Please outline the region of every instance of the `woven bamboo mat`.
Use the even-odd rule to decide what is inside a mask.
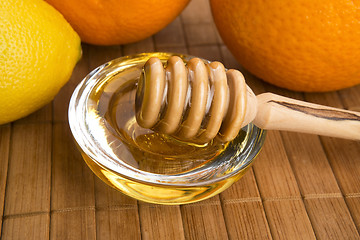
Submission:
[[[53,102],[31,116],[0,127],[0,227],[1,239],[360,239],[360,142],[350,141],[312,135],[272,131],[268,133],[264,148],[251,169],[242,179],[220,195],[199,203],[180,206],[161,206],[142,203],[123,195],[104,184],[91,172],[83,161],[72,140],[67,121],[68,102],[74,88],[91,70],[107,61],[125,55],[142,52],[163,51],[186,53],[212,60],[222,61],[226,67],[239,69],[243,71],[249,85],[258,93],[269,91],[296,98],[327,105],[349,109],[360,109],[360,86],[340,91],[321,94],[294,93],[270,86],[252,76],[239,66],[219,37],[213,24],[207,0],[193,0],[183,13],[163,31],[143,41],[130,45],[106,47],[83,45],[83,57],[77,66],[70,81],[61,91]]]

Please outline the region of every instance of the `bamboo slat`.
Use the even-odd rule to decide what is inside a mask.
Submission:
[[[311,223],[309,219],[306,211],[304,211],[304,204],[301,199],[272,199],[264,202],[266,213],[269,223],[273,239],[316,239]]]
[[[1,231],[2,227],[4,204],[5,196],[5,192],[7,176],[8,164],[9,157],[10,139],[11,124],[6,124],[6,125],[0,126],[0,215],[0,237],[1,235]]]
[[[176,19],[165,28],[158,33],[154,35],[154,39],[156,48],[173,47],[185,46],[185,39],[181,21],[179,16]]]
[[[19,239],[49,239],[49,225],[50,217],[48,213],[40,214],[13,217],[9,217],[4,221],[3,226],[2,239],[6,240]]]
[[[95,204],[94,191],[94,181],[93,174],[83,161],[83,160],[79,152],[73,142],[69,127],[65,124],[61,123],[56,123],[53,128],[53,148],[52,197],[52,211],[61,211],[64,209],[70,210],[73,208],[77,209],[82,207],[89,208],[94,208]]]
[[[216,45],[207,45],[205,46],[192,46],[188,47],[188,50],[190,55],[199,57],[212,61],[221,61],[221,54],[218,46]]]
[[[32,213],[37,212],[49,212],[50,202],[50,176],[51,144],[51,124],[31,124],[14,124],[11,149],[18,149],[11,152],[8,174],[8,178],[6,190],[5,211],[5,216],[11,215]]]
[[[353,219],[358,231],[359,231],[360,227],[360,199],[359,194],[352,196],[348,195],[345,199],[348,207],[350,211],[351,216]]]
[[[161,206],[153,205],[145,203],[139,203],[139,212],[141,224],[141,233],[142,239],[184,239],[184,231],[179,206]]]
[[[51,124],[48,119],[51,119],[51,107],[48,105],[39,111],[29,116],[14,123],[12,129],[12,134],[10,146],[9,165],[7,172],[7,179],[6,183],[3,228],[2,236],[6,239],[6,236],[16,236],[25,238],[27,235],[34,236],[45,237],[49,235],[50,188],[51,168],[51,145],[52,141]]]
[[[118,239],[120,235],[124,239],[140,239],[141,237],[140,224],[137,201],[122,194],[106,185],[98,179],[95,180],[96,198],[96,229],[97,239],[101,240],[114,239]]]
[[[260,200],[252,199],[237,199],[233,200],[227,200],[223,202],[223,209],[225,220],[227,230],[229,235],[229,239],[272,239],[271,233],[269,229],[268,225],[264,211],[263,205]]]
[[[123,48],[123,55],[130,55],[138,53],[151,52],[155,51],[154,46],[154,42],[152,37],[151,37],[142,41],[125,45],[121,48]]]
[[[300,194],[298,186],[296,182],[295,176],[293,172],[290,164],[287,157],[280,133],[276,131],[269,131],[267,134],[267,139],[262,150],[262,157],[257,159],[257,160],[254,164],[254,170],[255,174],[259,187],[262,198],[266,199],[271,198],[300,198]]]
[[[293,169],[303,196],[319,194],[334,194],[341,195],[336,179],[329,164],[320,142],[318,136],[295,133],[290,133],[284,132],[282,135],[284,144]]]
[[[80,154],[75,146],[67,124],[63,123],[55,123],[53,127],[53,155],[52,178],[51,213],[51,239],[95,239],[96,228],[95,221],[94,177],[83,161]]]
[[[185,24],[209,23],[213,23],[209,2],[206,0],[197,0],[195,1],[191,1],[181,14],[182,22]]]
[[[230,240],[231,239],[271,239],[271,235],[270,231],[264,210],[263,204],[259,193],[254,174],[251,168],[248,173],[243,176],[238,182],[224,192],[220,194],[221,198],[225,221]]]
[[[358,85],[356,86],[338,91],[339,95],[340,95],[341,101],[345,108],[351,110],[356,111],[360,111],[360,105],[359,101],[360,97],[360,86]]]
[[[354,223],[351,218],[350,214],[344,201],[340,196],[339,198],[313,198],[305,199],[305,203],[307,207],[309,216],[312,222],[312,225],[315,231],[317,239],[360,239],[359,234]]]
[[[188,24],[184,25],[185,31],[186,40],[189,46],[207,45],[212,44],[217,44],[218,42],[218,35],[217,35],[215,26],[211,23],[200,23],[196,24]]]
[[[226,229],[223,212],[220,200],[218,195],[207,200],[197,203],[181,206],[181,212],[183,219],[185,234],[186,239],[228,239],[228,235]]]
[[[88,240],[96,239],[96,228],[94,218],[94,208],[89,208],[82,207],[78,209],[68,209],[53,211],[51,217],[51,226],[50,239],[90,239]]]

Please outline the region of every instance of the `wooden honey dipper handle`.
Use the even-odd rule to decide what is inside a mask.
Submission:
[[[253,121],[254,124],[261,128],[269,130],[280,130],[307,133],[342,138],[356,140],[360,140],[360,113],[358,112],[345,110],[301,101],[285,97],[270,93],[264,93],[257,96],[258,111],[254,120]]]
[[[223,141],[229,141],[235,138],[242,127],[252,122],[260,128],[271,130],[282,130],[317,134],[321,135],[360,140],[360,113],[308,103],[268,93],[261,94],[256,96],[246,84],[243,76],[239,71],[231,69],[226,71],[223,65],[217,61],[205,65],[201,59],[195,58],[191,59],[185,66],[181,58],[174,56],[169,58],[166,69],[158,58],[150,58],[145,65],[143,73],[139,80],[136,97],[136,118],[139,125],[146,128],[150,128],[163,133],[170,134],[181,139],[189,139],[199,142],[207,142],[217,136]]]

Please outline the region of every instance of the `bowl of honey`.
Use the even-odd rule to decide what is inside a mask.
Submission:
[[[143,72],[143,67],[147,60],[153,57],[159,58],[165,66],[167,61],[171,56],[179,56],[186,64],[193,56],[172,53],[154,52],[121,57],[101,65],[86,76],[76,88],[71,98],[69,106],[69,124],[76,143],[86,163],[99,178],[110,186],[129,196],[141,201],[158,204],[174,205],[191,203],[206,199],[222,192],[243,176],[249,168],[260,151],[265,140],[266,132],[251,123],[242,128],[234,139],[228,142],[223,142],[215,138],[207,143],[180,140],[169,135],[141,127],[136,120],[135,102],[137,86],[140,77]],[[202,60],[207,63],[210,61]]]

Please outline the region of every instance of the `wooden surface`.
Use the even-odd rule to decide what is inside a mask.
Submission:
[[[83,44],[83,57],[75,69],[70,81],[61,91],[53,102],[32,115],[13,123],[0,126],[0,227],[1,239],[360,239],[360,142],[303,134],[269,131],[264,148],[251,169],[242,179],[220,195],[199,203],[181,206],[161,206],[142,203],[123,195],[104,184],[91,172],[83,161],[72,140],[67,121],[68,102],[74,88],[92,69],[109,60],[128,54],[153,51],[166,51],[186,53],[209,59],[222,61],[226,67],[240,69],[244,74],[248,83],[257,94],[268,91],[290,97],[331,106],[353,110],[360,110],[360,86],[336,92],[320,94],[295,93],[270,86],[252,76],[239,66],[222,42],[215,29],[207,0],[193,0],[183,13],[165,29],[152,37],[137,43],[121,46],[102,47]]]

